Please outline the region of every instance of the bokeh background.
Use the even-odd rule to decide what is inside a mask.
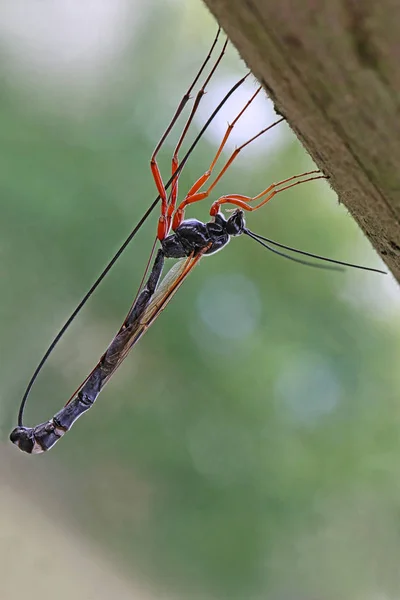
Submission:
[[[370,599],[397,598],[400,593],[400,369],[399,293],[391,277],[354,271],[331,273],[299,266],[269,253],[250,239],[236,239],[222,252],[203,261],[100,396],[95,406],[48,455],[26,456],[7,442],[26,383],[55,334],[156,195],[149,168],[151,152],[211,44],[217,25],[198,1],[63,0],[51,1],[7,0],[0,5],[1,366],[0,389],[1,452],[0,471],[0,598],[107,598]],[[25,419],[32,425],[53,416],[89,372],[120,325],[135,294],[152,244],[158,216],[156,210],[52,355],[33,392]],[[248,217],[249,228],[310,252],[379,267],[379,260],[326,183],[314,182],[277,196],[265,209]],[[255,195],[271,182],[312,168],[312,162],[286,125],[282,125],[241,154],[212,197],[231,192]],[[208,166],[226,126],[256,88],[253,79],[236,94],[195,151],[181,177],[181,196]],[[199,110],[189,142],[228,87],[246,72],[234,49],[230,48]],[[224,155],[275,119],[271,104],[260,97],[236,131]],[[179,125],[161,152],[160,165],[168,179],[171,153],[179,133]],[[188,209],[188,215],[206,219],[209,202]]]

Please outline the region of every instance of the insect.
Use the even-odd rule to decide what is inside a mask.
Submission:
[[[249,75],[241,78],[228,92],[209,118],[184,157],[179,162],[179,153],[207,86],[222,59],[227,45],[226,41],[194,100],[192,108],[172,157],[172,176],[165,185],[157,163],[157,155],[188,101],[192,92],[211,57],[220,34],[218,30],[211,49],[156,147],[151,158],[151,170],[159,195],[59,332],[37,367],[28,385],[20,406],[17,426],[10,434],[11,441],[23,451],[29,453],[42,453],[51,448],[71,427],[75,421],[91,407],[106,384],[121,364],[131,349],[154,322],[190,273],[203,257],[211,255],[225,247],[232,237],[247,235],[274,253],[299,263],[314,267],[340,270],[344,266],[348,266],[383,273],[379,270],[334,260],[298,250],[281,244],[253,232],[247,228],[244,213],[258,210],[276,195],[290,188],[310,181],[327,178],[320,171],[315,170],[290,177],[277,183],[272,184],[253,197],[236,194],[221,196],[211,204],[210,220],[206,223],[193,219],[185,219],[186,206],[206,200],[241,151],[248,145],[284,120],[280,118],[235,149],[213,180],[209,183],[216,170],[216,166],[234,126],[261,91],[260,86],[229,125],[208,170],[194,184],[178,204],[178,184],[179,176],[189,156],[211,122],[227,100]],[[68,327],[151,213],[160,199],[161,208],[157,231],[157,238],[160,245],[146,283],[142,286],[121,327],[93,370],[63,408],[47,421],[31,428],[23,426],[23,415],[26,402],[32,387],[45,362]],[[329,267],[317,262],[312,262],[284,253],[276,248],[288,250],[298,254],[330,263]],[[180,259],[161,281],[165,262],[169,258]],[[223,214],[221,208],[225,203],[236,207],[227,218]]]

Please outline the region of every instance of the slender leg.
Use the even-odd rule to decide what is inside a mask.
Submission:
[[[319,179],[327,179],[327,176],[323,175],[320,171],[316,170],[293,176],[271,185],[259,194],[253,197],[243,196],[245,195],[234,194],[223,196],[213,203],[210,210],[210,215],[215,216],[219,211],[222,204],[230,203],[246,211],[255,211],[264,205],[276,195],[279,193],[303,183]],[[308,177],[299,181],[296,181],[279,189],[275,189],[285,183],[310,175],[315,174],[319,173],[319,175]],[[265,196],[265,197],[261,202],[252,207],[249,203],[257,200]]]
[[[184,199],[180,204],[174,216],[172,227],[175,231],[184,218],[184,213],[186,205],[201,201],[208,197],[210,193],[214,188],[243,148],[244,148],[256,139],[278,124],[285,120],[283,118],[279,119],[275,122],[251,138],[234,151],[229,159],[219,173],[214,182],[210,185],[208,189],[203,192],[199,191],[209,179],[227,141],[235,125],[240,118],[253,101],[262,88],[260,86],[236,117],[232,123],[228,125],[225,135],[209,168],[197,181],[192,187]]]
[[[159,194],[161,198],[161,214],[160,221],[165,222],[168,208],[168,201],[165,188],[157,162],[156,158],[159,151],[190,98],[190,94],[198,81],[211,56],[220,34],[220,28],[218,30],[210,50],[208,54],[191,85],[186,93],[183,97],[174,115],[154,151],[151,158],[150,165],[154,180]],[[203,94],[204,94],[204,89],[210,78],[210,76],[206,79],[206,83],[202,88],[202,92],[198,92],[195,103],[195,108],[191,110],[191,115],[182,135],[178,148],[182,142],[185,135]],[[211,73],[214,73],[216,67],[219,63],[225,50],[227,42],[226,42],[220,55]],[[178,167],[174,160],[172,162],[172,175],[174,175]],[[166,237],[168,231],[163,235]],[[174,195],[174,190],[172,187],[172,192]],[[159,229],[164,227],[159,225]],[[162,236],[158,239],[164,239]],[[176,185],[174,181],[173,186]],[[165,227],[163,229],[169,229]]]
[[[225,53],[228,42],[228,40],[226,40],[220,53],[213,67],[199,92],[197,94],[192,109],[185,126],[176,146],[172,159],[172,175],[175,174],[179,166],[178,154],[184,140],[197,110],[201,100],[205,93],[206,87],[213,76]],[[171,196],[166,217],[166,220],[161,214],[160,223],[165,223],[165,226],[161,225],[163,237],[158,239],[164,239],[169,232],[171,228],[172,217],[175,210],[178,191],[178,176],[172,184]]]

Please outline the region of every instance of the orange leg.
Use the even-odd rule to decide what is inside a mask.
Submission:
[[[191,93],[198,80],[211,57],[212,53],[220,35],[220,28],[219,28],[209,52],[188,90],[181,100],[176,111],[169,124],[157,145],[152,155],[150,163],[151,171],[159,194],[161,199],[161,214],[159,228],[159,239],[163,239],[160,235],[160,228],[162,233],[163,229],[169,229],[162,225],[161,224],[161,220],[165,222],[168,208],[168,201],[165,187],[156,159],[156,157],[163,144],[190,98]],[[178,167],[177,164],[174,171],[174,163],[173,166],[173,175]],[[226,43],[224,47],[225,50]]]
[[[323,175],[319,170],[315,170],[290,177],[277,183],[272,184],[261,193],[253,197],[243,196],[245,195],[234,194],[223,196],[213,203],[210,210],[210,215],[215,216],[219,211],[222,204],[230,203],[246,211],[255,211],[264,205],[276,195],[279,193],[296,186],[311,181],[321,179],[327,179],[327,176]],[[306,177],[306,179],[302,179],[278,189],[277,188],[282,185],[291,181],[301,178],[302,177]],[[265,196],[265,198],[255,206],[251,206],[249,203],[257,200]],[[307,175],[319,174],[308,178]]]
[[[197,110],[201,100],[205,93],[205,90],[208,84],[215,72],[225,53],[228,42],[228,40],[226,40],[220,53],[214,65],[204,83],[202,87],[197,94],[191,111],[181,135],[176,146],[172,159],[172,176],[175,174],[179,166],[178,154],[184,140]],[[172,189],[165,220],[162,214],[158,223],[163,222],[162,229],[165,230],[161,232],[162,237],[158,239],[164,239],[169,232],[171,228],[172,217],[175,210],[178,191],[178,177],[172,182]]]
[[[212,172],[231,133],[233,128],[239,119],[260,91],[262,87],[259,87],[231,124],[227,128],[225,135],[209,168],[197,181],[192,187],[184,199],[179,206],[174,216],[172,227],[175,230],[184,219],[184,211],[187,205],[200,201],[208,197],[210,193],[218,183],[229,167],[241,151],[244,148],[273,127],[282,122],[285,118],[280,118],[272,124],[261,131],[239,147],[236,148],[212,184],[203,192],[199,191],[211,176]]]

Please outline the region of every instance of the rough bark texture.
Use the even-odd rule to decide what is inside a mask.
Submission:
[[[395,0],[305,0],[301,2],[294,0],[204,0],[249,67],[274,101],[278,112],[285,117],[317,164],[330,178],[331,185],[400,282],[400,4]]]

